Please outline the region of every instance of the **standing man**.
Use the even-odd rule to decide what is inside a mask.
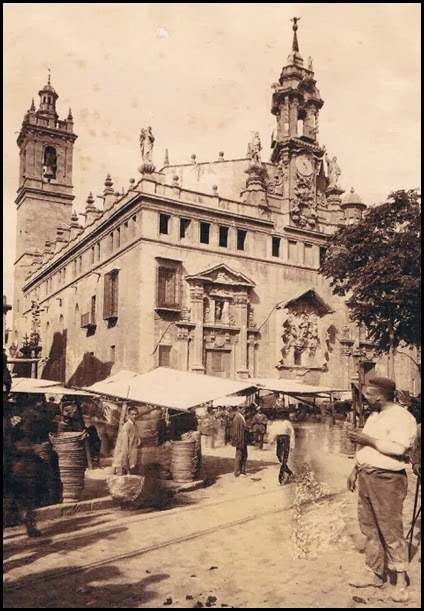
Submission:
[[[282,485],[287,482],[289,478],[293,476],[293,472],[287,465],[290,452],[294,450],[295,446],[295,432],[293,426],[287,416],[284,416],[282,420],[272,422],[269,431],[269,437],[268,441],[271,445],[276,443],[276,454],[281,466],[279,471],[278,480],[279,484]]]
[[[241,475],[246,476],[246,465],[248,454],[247,446],[248,444],[247,435],[248,435],[246,423],[242,408],[238,409],[236,408],[233,420],[231,426],[231,436],[232,444],[236,449],[234,473],[235,477],[237,477]]]
[[[118,474],[120,470],[123,475],[130,474],[135,474],[138,460],[138,449],[141,444],[139,439],[137,427],[135,423],[138,416],[138,409],[132,405],[128,410],[127,415],[127,420],[123,426],[117,441],[117,446],[115,452],[115,465],[118,469]]]
[[[366,538],[365,557],[367,572],[357,580],[353,579],[348,583],[355,587],[382,587],[387,577],[387,569],[396,574],[396,586],[391,598],[396,602],[406,602],[408,598],[407,585],[408,545],[404,535],[402,517],[403,503],[407,493],[407,475],[405,469],[407,451],[412,447],[417,434],[417,426],[414,417],[404,408],[393,402],[396,388],[395,383],[387,378],[377,377],[369,380],[365,388],[364,395],[372,411],[366,422],[362,432],[355,430],[349,432],[350,440],[359,446],[356,455],[356,464],[347,481],[348,489],[353,492],[358,484],[358,519],[361,530]]]
[[[264,413],[262,412],[260,407],[257,407],[256,413],[252,419],[252,425],[255,445],[261,450],[263,449],[264,438],[267,428],[268,420]]]

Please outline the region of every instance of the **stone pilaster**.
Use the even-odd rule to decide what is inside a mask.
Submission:
[[[247,294],[242,293],[234,297],[234,304],[236,307],[236,324],[240,329],[237,348],[236,359],[236,372],[239,377],[247,377],[249,372],[247,365],[247,326],[248,316],[247,307],[248,301]]]
[[[205,368],[203,364],[203,288],[201,284],[196,283],[190,287],[190,291],[191,311],[192,321],[195,325],[193,333],[193,363],[190,370],[204,373]]]

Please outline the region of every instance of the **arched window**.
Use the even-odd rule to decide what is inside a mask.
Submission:
[[[62,314],[61,314],[59,318],[59,331],[62,335],[64,331],[64,318]]]
[[[79,325],[80,323],[79,305],[77,304],[75,305],[74,314],[74,325]]]
[[[43,168],[43,177],[49,181],[56,178],[57,164],[57,156],[56,149],[51,146],[46,146],[44,151]]]
[[[46,323],[45,332],[45,338],[44,342],[45,346],[45,354],[49,354],[48,353],[50,346],[50,323],[48,322]]]

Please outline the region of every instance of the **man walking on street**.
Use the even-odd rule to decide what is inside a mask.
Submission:
[[[408,546],[403,530],[402,512],[408,484],[405,466],[407,453],[413,444],[417,433],[417,426],[414,417],[404,408],[393,402],[396,387],[394,382],[387,378],[377,377],[369,380],[365,388],[364,396],[373,411],[366,422],[362,433],[356,430],[349,432],[350,440],[359,446],[356,455],[356,464],[347,481],[348,489],[353,492],[358,484],[358,519],[361,530],[366,538],[365,557],[367,572],[357,580],[353,579],[348,583],[355,587],[382,587],[387,577],[387,569],[396,574],[396,585],[391,599],[396,602],[406,602],[408,598],[407,586]]]
[[[288,460],[290,452],[294,450],[295,444],[295,431],[288,417],[284,417],[282,420],[274,421],[269,428],[269,436],[268,441],[271,445],[276,443],[276,454],[281,466],[279,471],[278,480],[279,484],[283,485],[293,474],[292,470],[288,467]]]
[[[235,477],[242,475],[246,476],[246,464],[248,455],[247,444],[248,441],[247,436],[248,432],[247,431],[246,422],[242,408],[236,409],[231,426],[231,438],[232,444],[236,449],[234,472]]]

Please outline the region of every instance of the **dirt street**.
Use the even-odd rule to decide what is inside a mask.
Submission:
[[[74,517],[40,525],[46,535],[42,540],[30,541],[17,529],[7,529],[4,534],[4,608],[188,608],[192,607],[279,608],[346,608],[357,607],[390,608],[399,607],[416,608],[420,606],[420,548],[414,557],[410,569],[410,601],[401,605],[390,601],[391,585],[379,590],[356,590],[347,585],[349,576],[363,567],[362,540],[356,521],[356,495],[346,492],[345,482],[353,461],[344,455],[324,452],[316,439],[307,449],[299,448],[293,465],[299,476],[297,482],[281,487],[277,484],[278,467],[272,450],[249,448],[248,476],[235,479],[232,473],[234,449],[227,447],[210,450],[204,458],[204,471],[208,485],[199,490],[178,495],[171,506],[161,511],[115,511]],[[405,530],[409,525],[415,488],[415,477],[410,473],[410,492],[405,507]]]

